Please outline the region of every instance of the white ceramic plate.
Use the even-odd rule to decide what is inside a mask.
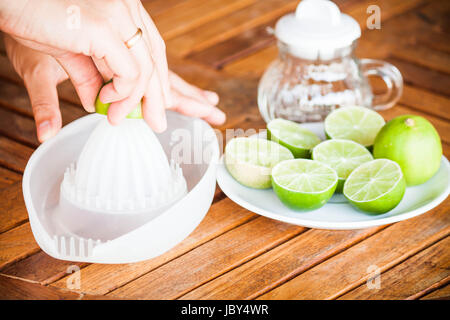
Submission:
[[[312,228],[345,230],[350,229],[358,229],[388,224],[417,216],[426,212],[437,206],[448,197],[450,190],[450,166],[448,160],[443,156],[441,162],[441,166],[437,173],[428,181],[421,185],[407,188],[404,197],[399,205],[388,213],[377,215],[371,215],[357,210],[348,203],[342,195],[334,195],[330,201],[321,208],[311,211],[295,211],[284,206],[271,189],[261,190],[246,187],[238,183],[229,173],[221,160],[217,172],[217,180],[220,187],[229,198],[241,206],[255,213],[280,221]],[[325,140],[322,123],[301,124],[314,132]],[[263,134],[258,138],[264,138]]]

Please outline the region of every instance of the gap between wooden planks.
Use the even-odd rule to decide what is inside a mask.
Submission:
[[[246,30],[272,20],[276,17],[288,12],[294,10],[298,2],[297,0],[267,0],[263,1],[257,1],[253,4],[245,8],[233,12],[223,18],[206,23],[191,31],[184,33],[179,36],[166,41],[168,52],[177,57],[184,57],[192,52],[201,50],[232,37]]]
[[[393,300],[413,298],[417,293],[421,293],[436,284],[444,280],[448,283],[450,272],[450,242],[450,238],[446,237],[398,265],[381,274],[377,281],[379,281],[379,287],[374,287],[364,284],[338,298],[340,299],[351,300],[386,299]]]
[[[372,275],[369,267],[375,266],[384,272],[450,234],[449,200],[440,206],[428,213],[415,218],[397,223],[381,232],[338,255],[326,261],[320,265],[299,275],[278,287],[259,297],[261,299],[334,299],[357,287],[367,281]]]
[[[313,229],[303,234],[235,269],[184,295],[181,299],[252,299],[258,297],[272,289],[289,283],[300,277],[308,279],[308,275],[316,270],[325,270],[320,275],[313,279],[309,285],[297,284],[290,286],[297,293],[303,293],[305,299],[318,299],[329,298],[334,294],[350,286],[355,286],[367,276],[367,266],[376,261],[381,268],[381,263],[392,263],[401,261],[400,256],[413,255],[416,251],[420,251],[427,242],[443,237],[442,229],[450,227],[442,222],[445,217],[445,210],[437,210],[431,213],[392,225],[386,228],[380,227],[370,229],[353,231],[332,231]],[[341,252],[337,252],[326,259],[320,258],[325,248],[332,248],[335,244],[339,245],[340,239],[353,238],[352,233],[366,232],[366,235],[360,238]],[[389,239],[399,232],[406,236],[410,236],[421,228],[426,232],[418,236],[409,237],[407,242],[402,239],[393,242]],[[283,296],[262,296],[262,298],[298,298],[283,292]],[[341,261],[344,265],[324,267],[330,261]],[[386,261],[380,261],[384,253],[394,250],[395,254],[387,255]],[[378,239],[376,247],[371,239]],[[425,221],[427,226],[421,226]],[[346,265],[353,265],[352,269]],[[379,251],[376,255],[370,254]]]
[[[363,47],[368,54],[362,55],[374,58],[386,56],[391,46],[398,43],[411,43],[416,33],[422,34],[426,31],[430,31],[430,26],[413,14],[411,9],[415,9],[427,3],[423,1],[391,1],[387,2],[381,2],[382,12],[382,30],[365,30],[366,26],[363,18],[361,22],[361,27],[363,31],[363,35],[359,41],[358,53]],[[271,21],[260,24],[253,28],[247,29],[237,34],[228,40],[219,42],[200,51],[190,53],[187,58],[210,65],[217,68],[220,68],[229,63],[238,60],[267,47],[275,42],[275,37],[270,35],[265,31],[268,26],[273,27],[280,16],[278,16]],[[367,17],[366,8],[372,3],[365,1],[338,1],[341,10],[354,16],[362,15],[363,17]],[[407,23],[404,22],[400,24],[396,20],[407,20]],[[407,32],[404,32],[405,26],[409,26]],[[420,30],[414,31],[420,27]],[[397,31],[401,28],[401,32]]]

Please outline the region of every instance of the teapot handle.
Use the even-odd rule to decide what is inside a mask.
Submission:
[[[380,76],[385,83],[388,89],[386,93],[374,95],[372,106],[375,110],[384,110],[392,107],[401,97],[403,89],[403,79],[401,73],[394,65],[380,60],[368,59],[361,59],[360,62],[361,71],[365,77],[372,76]]]

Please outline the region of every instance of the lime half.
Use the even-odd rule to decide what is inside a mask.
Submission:
[[[312,152],[312,159],[327,164],[337,172],[339,180],[336,192],[342,192],[344,182],[353,170],[363,163],[373,160],[371,153],[363,146],[353,141],[349,140],[335,139],[337,140],[328,140],[321,143],[314,148]]]
[[[267,135],[270,140],[277,142],[290,150],[296,158],[310,158],[310,150],[321,141],[319,137],[309,130],[302,127],[298,124],[294,122],[282,119],[274,119],[267,124]]]
[[[96,113],[104,115],[107,115],[111,103],[104,103],[99,99],[99,95],[98,93],[95,103],[95,109]],[[142,113],[141,102],[139,102],[135,109],[132,110],[127,116],[127,118],[132,119],[142,119],[143,117]],[[102,87],[102,88],[106,85],[112,82],[112,80],[108,80]]]
[[[396,207],[400,202],[405,192],[406,184],[401,168],[396,162],[386,159],[376,159],[361,165],[352,172],[345,182],[343,192],[346,198],[357,208],[363,211],[378,214],[387,212]]]
[[[289,159],[293,159],[292,153],[286,148],[276,143],[269,140],[263,139],[241,137],[232,139],[226,146],[225,151],[225,164],[229,172],[237,181],[246,186],[254,188],[262,189],[271,187],[271,171],[274,166],[281,161]]]
[[[272,171],[272,185],[276,194],[285,205],[293,209],[308,210],[316,209],[322,207],[332,196],[336,188],[338,181],[337,173],[327,165],[317,161],[304,159],[293,159],[284,161],[277,164]]]
[[[368,108],[353,106],[351,107],[342,107],[331,112],[326,118],[324,123],[326,135],[332,139],[343,139],[352,140],[366,147],[372,146],[377,135],[385,123],[383,117],[376,112]]]

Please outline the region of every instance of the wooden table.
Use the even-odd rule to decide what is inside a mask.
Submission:
[[[248,211],[235,204],[218,189],[212,207],[204,220],[188,238],[164,255],[141,263],[118,265],[75,263],[53,259],[40,250],[32,235],[21,191],[21,179],[27,160],[38,145],[31,110],[26,91],[8,61],[2,45],[0,62],[0,298],[77,299],[106,298],[173,299],[432,299],[450,296],[450,203],[448,199],[435,209],[416,218],[386,226],[350,231],[333,231],[309,229],[271,220]],[[234,128],[263,128],[264,124],[256,105],[257,81],[268,64],[277,54],[275,39],[265,32],[281,15],[294,10],[298,0],[156,0],[144,2],[166,41],[171,68],[193,83],[221,93],[220,107],[227,112],[228,122],[218,129]],[[406,113],[423,115],[433,123],[441,135],[445,156],[450,157],[450,2],[425,0],[338,0],[338,5],[360,22],[364,31],[357,50],[358,57],[381,58],[395,64],[402,72],[405,82],[403,97],[395,107],[381,114],[387,119]],[[61,106],[65,124],[85,114],[70,84],[64,83],[60,88]],[[381,7],[382,21],[381,30],[366,30],[367,6],[375,3]],[[81,289],[67,290],[68,270],[73,264],[81,269]],[[380,289],[370,289],[367,283],[376,268],[381,272]]]

